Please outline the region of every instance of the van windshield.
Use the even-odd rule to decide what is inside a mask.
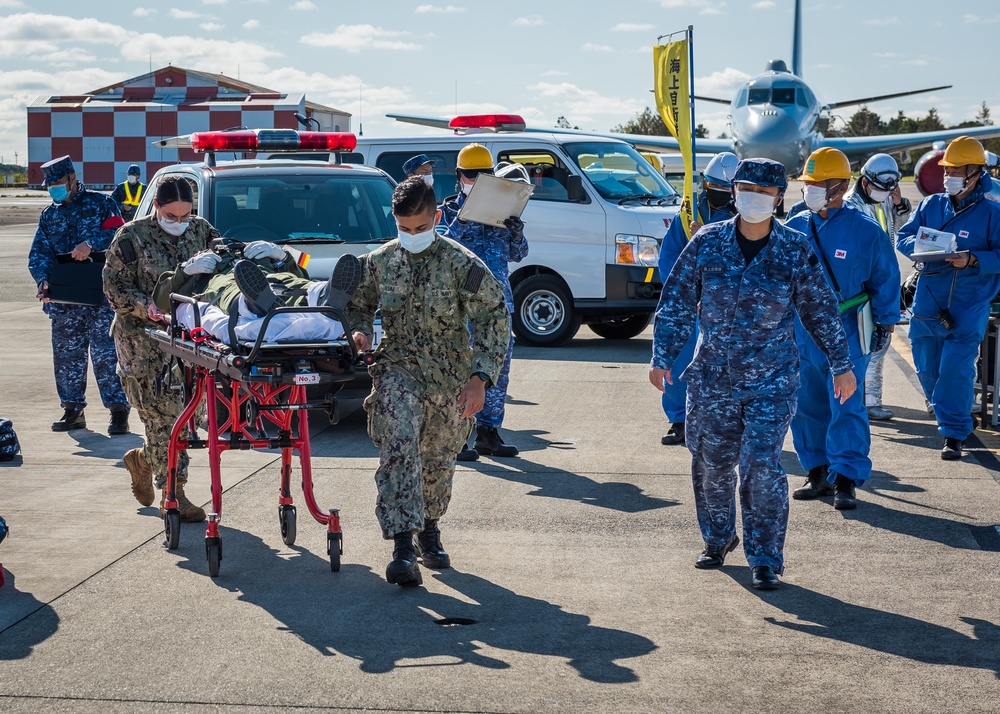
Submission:
[[[604,199],[620,201],[631,198],[653,198],[672,203],[678,195],[654,167],[631,146],[616,142],[587,142],[567,144],[563,147]]]

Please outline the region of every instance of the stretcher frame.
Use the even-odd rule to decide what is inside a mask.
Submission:
[[[205,539],[209,576],[217,577],[222,559],[222,546],[219,528],[222,518],[221,454],[232,449],[281,449],[281,473],[278,500],[279,523],[284,544],[293,545],[296,537],[296,510],[291,493],[292,453],[298,453],[304,503],[312,517],[327,528],[327,548],[332,572],[339,572],[344,541],[338,509],[320,510],[313,491],[308,415],[309,410],[324,410],[334,424],[339,418],[334,392],[355,376],[353,367],[360,362],[352,339],[342,339],[326,342],[266,343],[266,332],[273,316],[289,313],[322,313],[343,323],[343,315],[328,306],[276,307],[265,316],[257,340],[227,345],[208,334],[201,326],[200,304],[195,298],[171,293],[170,323],[165,328],[151,327],[145,330],[165,354],[177,360],[184,369],[183,388],[185,405],[171,429],[168,451],[168,468],[163,517],[166,547],[171,551],[179,546],[180,513],[176,496],[177,470],[180,452],[192,449],[208,449],[212,499]],[[195,327],[188,331],[177,321],[177,307],[184,302],[193,306]],[[308,402],[307,386],[326,385],[333,387],[322,402]],[[204,401],[207,414],[207,437],[198,438],[195,413]],[[340,371],[319,371],[315,362],[336,363]],[[276,437],[267,436],[265,425],[277,428]],[[226,419],[220,423],[220,406],[225,410]],[[189,438],[180,438],[186,427]],[[369,354],[359,364],[370,362]]]

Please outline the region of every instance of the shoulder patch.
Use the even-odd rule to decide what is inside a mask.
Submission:
[[[135,263],[137,260],[137,256],[134,245],[131,239],[122,237],[121,242],[120,251],[122,256],[123,262],[127,264]]]
[[[462,286],[463,290],[472,294],[478,293],[485,275],[485,269],[480,265],[473,265],[470,269]]]
[[[811,267],[815,267],[819,263],[819,259],[815,253],[811,253],[809,257],[808,262]]]

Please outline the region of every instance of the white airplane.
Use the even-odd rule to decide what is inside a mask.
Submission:
[[[985,138],[1000,137],[1000,126],[974,127],[926,132],[858,137],[826,137],[821,133],[829,128],[831,110],[839,108],[950,88],[950,85],[822,104],[801,76],[801,0],[795,1],[792,72],[782,60],[770,60],[763,74],[757,75],[742,85],[732,100],[727,100],[696,95],[696,99],[730,105],[730,139],[696,139],[696,151],[711,152],[732,151],[741,158],[764,157],[779,161],[784,164],[790,176],[798,176],[808,156],[817,148],[832,147],[843,151],[854,165],[859,165],[876,153],[902,154],[907,163],[910,150],[926,147],[964,135]],[[670,137],[557,130],[561,133],[577,133],[592,136],[606,136],[627,141],[642,151],[678,150],[678,141]],[[449,129],[449,119],[390,114],[389,118],[404,122]],[[554,131],[550,128],[523,127],[526,132]],[[937,169],[936,163],[924,161],[929,171]]]

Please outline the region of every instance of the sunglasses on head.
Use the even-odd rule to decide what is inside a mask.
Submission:
[[[473,169],[471,170],[459,169],[459,171],[463,177],[471,179],[475,179],[478,174],[482,173],[493,175],[493,169]]]

